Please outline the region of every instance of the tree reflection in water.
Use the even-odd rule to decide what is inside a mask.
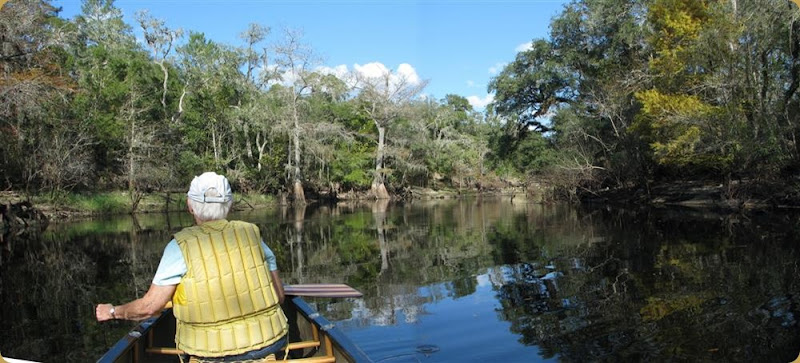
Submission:
[[[535,346],[540,359],[551,358],[568,361],[660,361],[665,360],[790,361],[800,349],[796,319],[798,312],[798,239],[793,229],[799,222],[797,215],[783,214],[729,216],[680,210],[621,210],[546,206],[483,199],[402,204],[358,204],[242,212],[231,216],[259,224],[265,240],[275,252],[285,283],[345,282],[366,293],[363,299],[317,300],[316,304],[325,316],[352,331],[382,328],[382,334],[357,343],[370,346],[380,354],[419,354],[418,346],[443,347],[427,358],[447,361],[468,358],[436,342],[392,336],[394,327],[415,326],[429,336],[439,329],[445,337],[457,336],[445,326],[431,326],[433,321],[447,319],[448,309],[472,309],[469,300],[488,291],[492,310],[460,322],[467,331],[505,322],[505,332],[478,331],[481,340],[509,336],[517,342],[502,342],[509,351]],[[193,223],[187,214],[53,225],[45,234],[5,240],[0,265],[0,319],[6,329],[0,333],[0,350],[5,355],[41,360],[92,361],[130,328],[130,324],[95,324],[91,303],[125,301],[146,291],[170,234]],[[374,345],[377,339],[403,341],[403,346]],[[480,349],[478,344],[464,343],[465,348]]]
[[[545,358],[558,354],[564,360],[609,360],[660,361],[665,360],[790,361],[800,348],[795,318],[797,307],[797,260],[796,237],[788,233],[796,217],[782,216],[793,222],[788,224],[705,215],[688,216],[656,212],[611,212],[600,210],[580,215],[582,220],[603,228],[594,229],[602,238],[575,245],[565,244],[529,256],[526,262],[500,269],[497,285],[498,295],[503,304],[502,317],[512,323],[512,330],[522,335],[521,342],[542,347]],[[546,245],[543,241],[520,240],[513,232],[505,232],[491,238],[500,248],[502,254],[510,254],[509,249],[526,245]]]
[[[5,356],[18,357],[40,361],[64,361],[77,362],[94,361],[111,345],[130,329],[131,324],[119,322],[98,325],[94,319],[94,303],[101,301],[121,302],[122,296],[140,296],[148,288],[154,270],[164,246],[170,235],[161,223],[143,227],[135,220],[127,219],[122,222],[102,221],[74,223],[70,228],[53,224],[45,233],[28,232],[6,238],[8,253],[3,255],[4,262],[0,268],[0,319],[3,328],[0,332],[0,350]]]

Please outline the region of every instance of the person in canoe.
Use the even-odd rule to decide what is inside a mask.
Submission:
[[[172,301],[174,314],[177,321],[176,344],[187,355],[181,358],[195,357],[196,361],[232,361],[260,359],[283,349],[287,343],[288,323],[280,305],[284,298],[284,292],[273,253],[262,240],[258,226],[250,223],[225,220],[234,198],[227,178],[212,172],[206,172],[192,180],[187,196],[188,211],[194,216],[196,226],[181,229],[167,245],[148,292],[141,298],[122,305],[100,304],[96,306],[96,319],[101,322],[114,319],[139,320],[159,314],[167,302]]]

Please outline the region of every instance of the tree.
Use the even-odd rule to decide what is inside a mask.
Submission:
[[[302,149],[301,143],[303,136],[301,124],[304,120],[305,103],[304,96],[309,90],[309,76],[312,66],[316,61],[309,47],[301,42],[302,35],[299,31],[284,29],[284,37],[281,43],[276,45],[274,50],[276,55],[276,71],[280,76],[284,86],[272,88],[282,100],[285,106],[284,120],[288,126],[287,130],[290,134],[290,151],[287,163],[287,168],[290,172],[291,188],[295,203],[305,203],[305,195],[303,185],[303,176],[301,171]]]
[[[483,161],[488,152],[487,136],[480,124],[479,116],[465,98],[457,95],[449,94],[443,100],[425,99],[413,104],[414,114],[403,122],[407,124],[397,130],[398,136],[408,138],[412,154],[417,153],[423,164],[420,170],[425,172],[435,185],[445,181],[460,187],[478,182],[483,174]],[[404,134],[402,129],[410,130]]]
[[[147,10],[143,10],[136,13],[136,19],[142,30],[145,41],[151,52],[152,60],[162,70],[163,76],[161,103],[165,113],[167,113],[167,105],[166,101],[168,92],[169,76],[169,65],[167,61],[178,40],[183,36],[183,29],[172,29],[168,28],[163,20],[157,19],[152,17]],[[178,110],[171,116],[171,121],[175,122],[182,112],[183,104],[183,99],[186,93],[185,85],[178,104]]]
[[[642,154],[638,138],[627,130],[637,106],[632,95],[647,79],[643,72],[645,62],[642,33],[645,8],[643,2],[627,0],[602,0],[598,1],[575,1],[566,6],[563,12],[552,20],[550,39],[534,40],[530,49],[518,54],[515,60],[490,82],[489,89],[496,92],[495,101],[490,109],[506,120],[516,120],[520,126],[517,130],[508,130],[507,135],[498,139],[507,141],[500,143],[514,150],[518,142],[537,132],[545,133],[562,156],[553,167],[560,173],[567,171],[574,174],[569,179],[596,185],[608,184],[623,186],[633,180],[646,181],[647,163]]]
[[[347,83],[336,75],[317,71],[309,74],[310,91],[307,97],[308,107],[307,121],[304,125],[303,131],[308,141],[304,142],[306,153],[306,166],[311,170],[317,170],[316,176],[312,172],[307,173],[309,181],[316,181],[317,189],[326,189],[335,193],[336,188],[329,176],[331,167],[337,157],[337,145],[351,145],[355,140],[354,133],[346,128],[341,119],[354,117],[354,113],[347,103],[347,96],[351,90]]]
[[[232,124],[229,119],[233,116],[231,106],[238,104],[237,87],[242,77],[238,67],[242,64],[240,55],[229,47],[207,39],[204,34],[191,32],[187,43],[177,48],[181,58],[181,68],[186,84],[186,106],[183,112],[182,126],[192,149],[201,150],[200,154],[206,158],[210,157],[210,161],[201,161],[214,168],[223,168],[229,164],[234,157],[230,151],[234,146]]]
[[[374,123],[360,111],[360,106],[353,98],[330,103],[326,111],[331,119],[342,126],[352,138],[351,142],[345,142],[344,138],[340,139],[334,146],[333,159],[328,165],[328,175],[333,184],[334,193],[340,189],[361,190],[368,188],[371,184],[373,175],[371,171],[374,160],[374,148],[372,144],[373,136],[375,132]]]
[[[246,71],[243,80],[241,95],[238,100],[237,108],[242,107],[245,100],[251,102],[247,102],[248,106],[255,106],[259,104],[264,104],[263,100],[259,102],[254,99],[261,95],[261,85],[254,71],[260,64],[266,68],[269,64],[266,56],[266,52],[262,53],[257,52],[254,48],[260,43],[265,40],[271,30],[267,27],[253,23],[244,31],[238,36],[246,43],[246,47],[240,50],[245,63]],[[257,125],[261,122],[255,121],[260,118],[260,112],[244,112],[241,117],[238,117],[244,136],[246,146],[245,147],[248,158],[252,159],[252,148],[250,134],[251,125]],[[261,161],[266,143],[268,138],[260,133],[263,128],[256,131],[256,142],[259,153],[257,161],[257,167],[260,172],[262,166]],[[252,111],[257,110],[253,107]]]
[[[68,65],[71,57],[62,47],[74,36],[74,28],[57,17],[57,9],[45,1],[25,0],[6,4],[0,14],[0,78],[0,156],[0,168],[8,187],[20,182],[26,190],[39,186],[55,191],[81,184],[87,184],[93,171],[89,158],[92,141],[88,126],[84,120],[75,117],[68,105],[76,90],[75,84],[69,75]]]
[[[513,114],[518,117],[522,127],[531,127],[539,131],[548,131],[548,127],[539,120],[561,104],[574,101],[576,96],[577,80],[573,79],[573,74],[560,58],[558,52],[550,42],[543,40],[537,40],[531,44],[531,49],[517,54],[515,61],[505,67],[498,76],[491,80],[488,87],[496,93],[493,107],[499,114]]]
[[[387,129],[404,115],[410,102],[425,88],[428,82],[417,79],[410,66],[403,63],[395,73],[381,65],[372,64],[371,67],[376,68],[373,76],[361,74],[357,76],[361,89],[359,96],[362,103],[362,110],[374,123],[378,133],[377,137],[374,174],[371,189],[376,199],[388,199],[389,195],[385,185],[386,173],[385,157],[386,151],[386,137]]]
[[[158,75],[160,71],[144,49],[137,44],[130,27],[122,21],[122,12],[114,6],[112,1],[91,1],[84,3],[82,14],[76,18],[79,42],[71,48],[75,54],[77,68],[75,74],[83,92],[75,99],[75,110],[93,125],[97,139],[95,156],[105,179],[117,185],[116,176],[123,176],[132,202],[132,208],[134,212],[146,190],[155,188],[168,181],[166,158],[168,139],[159,137],[166,133],[167,123],[161,122],[165,110],[159,101],[166,93],[150,91],[156,89],[161,90],[163,82]]]
[[[304,160],[308,161],[307,154],[316,155],[319,160],[330,159],[329,147],[335,138],[348,137],[342,126],[313,116],[314,103],[318,104],[339,99],[346,93],[345,83],[333,76],[313,71],[318,61],[310,48],[302,42],[302,33],[296,30],[284,29],[284,39],[274,47],[276,67],[274,73],[280,76],[280,84],[272,87],[271,92],[280,99],[280,103],[284,106],[283,110],[281,130],[289,133],[290,150],[287,164],[292,185],[292,190],[295,203],[305,203],[305,194],[302,182],[306,179],[302,172]]]
[[[701,95],[690,90],[703,83],[704,79],[713,69],[693,67],[693,56],[699,53],[694,49],[703,27],[710,21],[708,5],[703,1],[660,0],[652,3],[649,8],[648,21],[654,27],[647,39],[654,54],[649,61],[649,70],[655,77],[652,89],[636,92],[636,100],[642,104],[642,109],[637,118],[635,126],[649,141],[657,163],[665,165],[670,164],[684,166],[695,164],[713,164],[726,162],[701,151],[700,144],[705,128],[720,113],[720,109],[705,101]]]

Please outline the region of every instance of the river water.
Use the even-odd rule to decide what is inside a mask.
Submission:
[[[362,299],[309,300],[377,362],[680,361],[790,361],[800,353],[800,281],[800,213],[725,214],[690,210],[583,207],[513,203],[507,200],[473,199],[395,204],[384,203],[276,209],[232,213],[230,218],[255,222],[277,257],[284,283],[343,282],[364,292]],[[0,352],[5,356],[49,362],[92,362],[133,326],[130,322],[95,323],[92,306],[99,302],[122,303],[145,294],[164,247],[172,233],[193,223],[188,213],[126,217],[51,225],[43,234],[3,235],[0,282]]]

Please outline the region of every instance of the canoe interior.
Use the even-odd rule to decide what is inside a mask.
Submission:
[[[313,310],[309,304],[299,297],[293,297],[283,304],[283,309],[289,321],[289,337],[290,347],[289,360],[307,358],[302,361],[319,363],[328,362],[372,362],[361,349],[329,321]],[[158,316],[142,322],[114,345],[97,361],[105,363],[128,362],[134,363],[145,362],[180,362],[174,342],[175,330],[175,320],[171,309],[166,309]],[[278,358],[282,358],[282,352]]]

